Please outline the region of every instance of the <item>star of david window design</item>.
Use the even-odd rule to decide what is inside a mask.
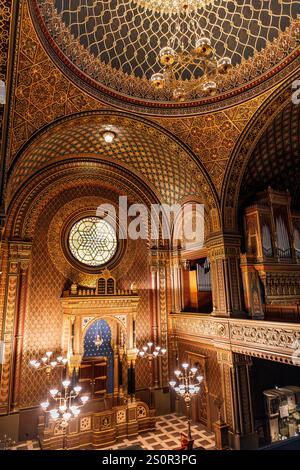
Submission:
[[[111,260],[115,254],[117,249],[117,237],[114,228],[105,220],[95,217],[88,217],[80,220],[73,225],[69,234],[69,247],[71,252],[75,259],[84,264],[93,267],[102,266]]]

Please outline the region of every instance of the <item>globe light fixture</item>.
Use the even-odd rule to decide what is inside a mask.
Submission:
[[[200,385],[203,380],[203,376],[199,372],[198,367],[190,367],[188,363],[186,362],[182,364],[182,370],[175,370],[174,373],[175,378],[169,382],[170,387],[179,397],[183,398],[186,405],[188,418],[188,449],[192,449],[193,443],[191,432],[191,409],[192,399],[199,393],[201,389]]]

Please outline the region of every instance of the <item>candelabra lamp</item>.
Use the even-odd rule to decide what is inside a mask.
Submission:
[[[191,431],[191,411],[192,399],[199,393],[201,389],[200,385],[203,380],[203,376],[200,374],[199,370],[195,367],[190,368],[188,363],[182,363],[182,370],[175,370],[174,373],[175,379],[169,382],[171,389],[173,389],[178,396],[183,398],[186,406],[187,411],[188,423],[188,447],[190,450],[193,446],[193,443]]]
[[[77,417],[80,413],[82,407],[86,404],[89,399],[87,395],[80,395],[81,390],[81,386],[77,385],[72,389],[70,380],[64,380],[62,383],[62,390],[60,391],[54,388],[49,391],[49,399],[48,399],[40,404],[45,414],[49,416],[51,420],[60,426],[63,432],[63,449],[66,449],[66,441],[67,429],[71,420]]]
[[[30,360],[30,365],[36,369],[37,370],[45,370],[46,373],[49,379],[52,370],[58,367],[66,367],[67,363],[68,363],[68,359],[60,355],[54,358],[53,356],[53,352],[51,351],[47,351],[44,356],[39,359],[34,359]]]
[[[166,355],[167,350],[164,348],[159,347],[161,346],[155,346],[153,342],[148,342],[146,346],[142,347],[142,348],[138,353],[138,357],[142,359],[146,359],[148,361],[150,381],[150,385],[149,389],[150,393],[149,404],[150,408],[153,408],[154,403],[153,398],[153,362],[158,358]]]

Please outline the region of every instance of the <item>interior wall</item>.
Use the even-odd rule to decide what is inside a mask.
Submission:
[[[61,351],[62,317],[60,298],[64,289],[70,285],[70,279],[62,271],[60,266],[55,265],[48,249],[48,236],[51,240],[50,224],[55,215],[65,204],[88,196],[92,197],[97,196],[116,201],[117,194],[113,191],[99,187],[80,186],[63,192],[54,199],[49,202],[38,220],[33,241],[31,265],[31,278],[29,288],[28,304],[26,313],[24,337],[24,345],[22,361],[21,390],[21,408],[37,405],[44,398],[49,386],[44,372],[33,370],[28,361],[37,353],[42,354],[47,350]],[[125,274],[118,279],[118,287],[122,289],[129,289],[134,281],[141,298],[138,308],[136,325],[137,343],[148,341],[151,333],[149,291],[148,243],[144,240],[137,240],[134,245],[134,250],[126,255],[126,259],[121,260],[117,271]],[[149,379],[146,366],[141,362],[137,367],[137,387],[147,387]],[[58,382],[59,376],[54,373],[50,382]],[[129,267],[124,265],[129,255],[132,259]],[[132,250],[129,245],[128,250]]]
[[[190,342],[186,340],[178,339],[178,365],[174,364],[170,371],[174,370],[189,358],[187,357],[191,355],[196,358],[198,354],[200,364],[205,362],[205,379],[201,386],[202,390],[196,406],[198,407],[197,412],[193,412],[194,419],[198,420],[205,424],[209,429],[213,430],[213,423],[218,419],[218,409],[214,402],[216,398],[222,395],[221,373],[219,364],[217,360],[217,351],[212,347],[199,343]],[[203,375],[203,370],[200,371]]]

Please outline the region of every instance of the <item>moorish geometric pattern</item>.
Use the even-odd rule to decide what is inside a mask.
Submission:
[[[155,431],[151,432],[143,433],[136,437],[131,437],[123,439],[115,445],[109,448],[112,450],[120,450],[130,446],[137,446],[141,449],[146,450],[175,450],[180,448],[180,438],[182,433],[186,433],[187,423],[187,417],[174,414],[168,414],[170,415],[159,416],[157,419]],[[192,423],[191,428],[192,437],[194,440],[194,448],[202,448],[206,450],[215,450],[215,438],[213,433],[209,431],[200,423]]]
[[[126,449],[126,447],[137,446],[141,449],[146,450],[177,450],[180,446],[180,435],[186,428],[186,417],[174,414],[170,414],[158,417],[156,424],[156,430],[152,432],[145,432],[136,437],[131,437],[122,439],[114,446],[107,448],[107,450],[117,450]],[[195,448],[202,448],[206,450],[214,450],[215,446],[214,434],[200,424],[192,424],[191,430]],[[10,449],[12,450],[39,450],[40,448],[38,441],[26,441],[17,444]]]
[[[53,63],[46,54],[39,41],[31,20],[26,3],[24,3],[21,27],[18,79],[15,96],[14,113],[11,118],[13,128],[11,138],[11,151],[12,157],[20,147],[36,131],[59,117],[86,110],[103,108],[103,104],[82,92],[69,81]],[[185,143],[198,157],[209,173],[215,185],[216,189],[220,192],[227,162],[233,146],[244,128],[262,102],[267,98],[267,94],[263,94],[243,104],[211,115],[212,121],[208,119],[208,115],[198,116],[182,119],[176,119],[152,118],[161,126],[166,127]],[[44,164],[43,149],[39,150],[24,170],[24,177],[36,169],[38,161]],[[198,186],[205,194],[206,190],[203,180],[199,180]],[[144,175],[147,166],[151,172],[153,166],[153,161],[144,165]],[[112,147],[114,151],[120,151],[120,146]],[[172,164],[168,166],[168,171],[176,167]],[[194,172],[193,177],[198,179],[198,175]],[[104,155],[107,150],[107,146],[103,149]],[[150,152],[145,148],[146,156]],[[171,183],[173,188],[178,184]],[[142,137],[147,137],[148,131]],[[169,152],[174,153],[171,147]],[[185,170],[182,174],[184,180]],[[8,158],[7,163],[11,163]]]
[[[108,393],[113,393],[113,385],[114,387],[113,378],[114,371],[113,354],[113,350],[111,344],[111,329],[106,321],[102,319],[94,321],[91,325],[87,330],[85,334],[84,343],[84,357],[107,357],[108,361],[107,366],[108,381],[107,382],[107,389]],[[102,344],[98,348],[95,343],[97,335],[103,340]]]
[[[241,205],[255,196],[256,193],[270,186],[275,190],[284,190],[289,189],[293,199],[294,206],[299,208],[300,168],[300,106],[289,103],[276,117],[261,137],[253,153],[246,169],[241,187],[241,195],[240,203]]]
[[[213,2],[203,10],[196,11],[191,15],[181,15],[179,32],[177,27],[178,15],[166,15],[141,7],[131,0],[123,0],[110,2],[57,0],[37,0],[44,19],[43,31],[48,28],[48,42],[56,43],[60,56],[65,55],[70,61],[68,68],[76,66],[85,74],[89,82],[99,83],[119,94],[164,102],[173,99],[170,90],[154,94],[147,80],[152,73],[161,71],[157,58],[161,47],[166,46],[171,37],[175,34],[177,39],[182,38],[186,46],[190,46],[195,36],[195,32],[209,34],[219,56],[229,55],[237,66],[228,76],[219,80],[222,91],[235,88],[238,81],[242,83],[261,75],[262,70],[259,66],[264,55],[268,56],[268,68],[263,72],[269,72],[285,57],[295,49],[296,45],[295,41],[285,42],[287,47],[283,48],[278,44],[269,44],[274,40],[280,40],[285,30],[296,17],[300,2],[292,0],[275,0],[270,7],[270,2],[254,3],[250,0]],[[204,97],[201,88],[195,92],[193,99]],[[191,67],[188,73],[194,70],[197,76],[201,75],[200,69]],[[284,50],[284,54],[277,54],[278,49]],[[244,63],[248,66],[248,70],[243,70]]]
[[[11,16],[12,2],[9,0],[0,0],[0,80],[6,80],[7,64],[7,58],[9,42],[9,32]]]
[[[16,190],[28,176],[43,166],[50,163],[59,158],[77,155],[92,154],[103,158],[119,161],[136,171],[154,186],[166,202],[173,204],[183,197],[189,195],[199,195],[204,186],[199,184],[196,164],[188,156],[187,152],[163,133],[141,122],[121,116],[113,116],[108,113],[77,116],[50,129],[27,150],[21,156],[17,162],[13,172],[14,190]],[[107,144],[102,137],[102,133],[107,127],[117,133],[113,143]]]
[[[65,275],[58,265],[54,264],[48,250],[48,234],[54,215],[68,203],[74,205],[74,201],[78,198],[82,198],[83,207],[86,207],[86,196],[91,201],[96,195],[114,202],[116,197],[115,193],[106,189],[82,184],[78,181],[78,187],[63,191],[49,202],[48,211],[43,211],[39,218],[36,228],[33,242],[32,267],[28,304],[26,312],[24,339],[24,353],[22,361],[21,407],[34,406],[42,400],[49,386],[45,373],[34,370],[29,364],[29,360],[44,352],[48,349],[59,353],[61,349],[62,313],[60,298],[67,282],[77,269],[69,270],[70,277]],[[146,240],[138,240],[135,245],[135,250],[129,252],[132,259],[128,263],[128,258],[125,254],[118,265],[118,288],[129,290],[134,279],[140,298],[136,322],[136,331],[138,348],[150,339],[151,335],[150,304],[149,299],[149,254]],[[137,367],[137,387],[145,387],[149,386],[149,376],[147,364],[139,363]],[[52,385],[58,385],[60,379],[54,375],[52,379]]]
[[[104,220],[94,217],[90,218],[84,218],[74,224],[71,229],[69,235],[69,247],[72,254],[77,260],[86,265],[91,266],[101,266],[108,262],[115,254],[117,247],[117,239],[116,234],[112,226]]]

